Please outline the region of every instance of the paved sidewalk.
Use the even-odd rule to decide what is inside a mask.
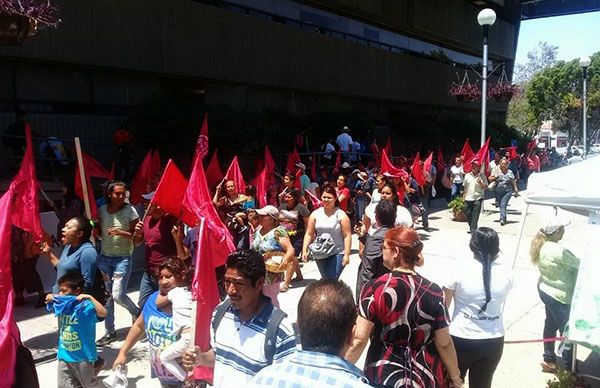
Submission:
[[[514,272],[514,288],[508,298],[504,314],[506,330],[505,340],[528,340],[541,338],[545,314],[543,305],[539,299],[536,286],[538,275],[536,268],[531,265],[528,254],[530,241],[545,220],[554,213],[553,208],[530,206],[524,228],[523,236],[516,258]],[[455,269],[458,258],[473,256],[467,247],[470,236],[467,232],[467,224],[452,221],[450,212],[445,208],[445,200],[435,200],[432,205],[438,208],[430,217],[430,233],[417,228],[424,242],[425,265],[418,271],[425,277],[442,284],[446,281],[446,274]],[[29,305],[15,309],[15,314],[25,345],[32,349],[35,358],[40,360],[36,367],[43,388],[56,388],[56,365],[57,321],[50,315]],[[539,364],[542,358],[542,343],[527,343],[523,344],[506,344],[501,362],[495,374],[493,387],[505,388],[522,387],[537,388],[546,386],[546,382],[552,375],[542,373]],[[490,226],[500,233],[502,259],[512,265],[525,208],[524,200],[523,196],[511,199],[507,225],[501,227],[498,221],[499,215],[489,199],[484,204],[485,213],[480,216],[479,226]],[[128,366],[129,387],[159,387],[158,381],[149,378],[146,343],[138,343],[130,354]],[[315,263],[307,263],[303,268],[304,280],[279,297],[282,308],[295,320],[297,303],[305,286],[320,277]],[[583,255],[585,238],[582,232],[587,218],[559,210],[560,215],[572,221],[565,234],[564,243],[578,255]],[[599,376],[600,372],[600,356],[579,346],[578,357],[581,372]],[[116,306],[116,325],[120,339],[124,339],[131,322],[129,314],[121,307]],[[354,289],[359,261],[357,253],[353,250],[350,264],[343,272],[341,278]],[[108,361],[100,376],[106,376],[122,342],[116,342],[101,350],[100,355]],[[97,325],[97,338],[104,334],[103,322]],[[130,297],[136,302],[138,292],[130,292]],[[356,239],[352,248],[357,249]],[[600,387],[596,382],[592,387]]]

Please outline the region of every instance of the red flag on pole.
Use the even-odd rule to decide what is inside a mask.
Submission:
[[[314,182],[316,180],[317,176],[317,170],[316,163],[317,155],[315,154],[314,153],[312,157],[311,168],[311,178]]]
[[[338,174],[340,170],[341,164],[341,152],[338,148],[336,155],[335,166],[334,164],[333,172],[334,174]]]
[[[411,169],[411,173],[414,178],[420,186],[424,185],[426,180],[425,179],[422,168],[420,164],[420,161],[419,152],[417,152]]]
[[[381,174],[392,177],[401,178],[406,181],[409,175],[405,170],[395,167],[391,162],[388,157],[387,150],[383,148],[381,156]]]
[[[512,146],[510,147],[506,147],[506,152],[509,157],[510,160],[515,159],[518,157],[517,148],[516,146]]]
[[[429,175],[431,172],[431,167],[433,159],[433,152],[432,150],[430,154],[428,157],[424,162],[423,167],[423,171],[428,173]]]
[[[31,129],[29,123],[25,121],[26,143],[26,150],[18,172],[10,185],[9,191],[13,191],[14,201],[11,205],[12,215],[12,223],[24,230],[32,234],[35,242],[41,242],[43,234],[39,213],[38,188],[38,184],[36,176],[35,163],[31,135]]]
[[[232,180],[235,184],[238,193],[244,193],[246,186],[243,176],[240,169],[237,156],[235,156],[230,165],[225,175],[226,180]]]
[[[211,159],[208,165],[206,176],[207,184],[209,188],[214,188],[222,179],[224,175],[223,175],[218,159],[218,149],[216,149],[213,154]]]
[[[470,147],[469,139],[466,139],[460,154],[464,161],[470,160],[473,157],[474,153],[472,150],[471,145]]]
[[[155,173],[160,170],[160,157],[157,150],[156,152],[148,151],[148,152],[139,167],[135,177],[131,185],[130,196],[130,202],[135,205],[143,201],[142,195],[148,192],[148,185]]]
[[[276,168],[276,165],[273,158],[268,146],[265,145],[264,156],[265,167],[267,168],[267,175],[269,176],[273,174]]]
[[[489,161],[489,145],[490,139],[489,136],[484,144],[479,150],[478,152],[473,155],[471,159],[467,160],[463,163],[463,169],[466,174],[472,170],[471,165],[472,161],[477,161],[482,167],[482,171],[486,172],[486,166]]]
[[[211,335],[210,337],[212,313],[214,309],[220,302],[215,270],[215,266],[212,259],[215,251],[221,249],[221,247],[212,245],[210,235],[204,217],[200,217],[200,221],[198,229],[198,243],[195,261],[195,272],[192,287],[192,291],[193,297],[196,302],[195,330],[194,343],[204,352],[210,349]],[[201,380],[206,380],[212,383],[213,375],[213,368],[201,366],[194,369],[194,378]]]
[[[437,167],[438,171],[445,171],[445,160],[442,152],[441,147],[438,148],[437,159]]]
[[[209,146],[208,131],[207,114],[205,114],[198,139],[196,144],[195,155],[198,155],[202,159],[208,154]]]
[[[188,182],[172,160],[169,160],[151,202],[160,206],[166,212],[174,216],[179,218],[190,227],[194,227],[197,223],[197,218],[186,208],[182,204],[188,186]]]
[[[107,180],[111,180],[115,172],[109,172],[96,160],[88,154],[82,151],[82,162],[84,166],[85,176],[90,206],[91,215],[93,219],[98,219],[98,210],[96,205],[93,187],[91,182],[91,178],[102,178]],[[83,201],[84,199],[82,184],[80,175],[79,164],[77,164],[75,169],[74,190],[75,195]]]
[[[259,206],[263,207],[267,205],[267,192],[268,188],[267,183],[267,169],[265,166],[260,172],[254,179],[254,184],[256,188],[256,194]]]
[[[14,296],[13,292],[11,266],[11,217],[13,224],[16,213],[27,213],[34,214],[32,208],[16,209],[14,204],[23,202],[21,197],[27,195],[21,191],[12,191],[13,184],[11,187],[0,199],[0,355],[0,377],[1,385],[7,387],[12,387],[15,379],[15,368],[17,347],[20,342],[20,337],[17,325],[14,321],[13,312],[13,302]],[[36,204],[35,217],[39,215]],[[27,152],[31,151],[29,146],[24,159],[27,159]],[[24,162],[20,168],[23,169]],[[16,189],[23,188],[15,186]],[[28,224],[28,221],[21,225]]]
[[[314,194],[309,190],[305,190],[305,194],[311,202],[313,209],[314,210],[323,206],[322,201]]]
[[[392,148],[390,136],[389,138],[388,136],[386,144],[384,149],[388,155],[388,156],[392,156]]]
[[[301,162],[301,159],[296,149],[294,148],[293,152],[291,152],[288,156],[288,158],[286,168],[286,173],[294,173],[296,170],[296,164]]]

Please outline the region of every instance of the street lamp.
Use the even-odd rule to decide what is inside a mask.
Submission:
[[[591,59],[588,56],[580,57],[579,64],[582,68],[583,72],[583,146],[584,148],[583,157],[587,157],[587,70],[591,63]]]
[[[486,138],[486,116],[487,94],[487,81],[488,71],[487,67],[488,59],[488,48],[487,44],[489,28],[496,20],[496,13],[491,8],[486,8],[479,12],[477,18],[478,22],[483,28],[483,58],[482,81],[482,98],[481,125],[481,146],[484,145]]]

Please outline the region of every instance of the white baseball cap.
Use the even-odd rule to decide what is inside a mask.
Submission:
[[[542,233],[546,235],[552,235],[562,227],[568,226],[570,223],[570,221],[562,218],[557,217],[553,217],[544,227],[541,228]]]

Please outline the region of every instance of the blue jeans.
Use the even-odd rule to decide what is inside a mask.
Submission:
[[[545,306],[546,315],[543,332],[543,338],[552,338],[556,336],[557,330],[562,336],[569,319],[571,305],[561,303],[537,288],[541,299]],[[543,359],[547,362],[556,363],[555,344],[554,342],[544,342],[544,348]],[[572,355],[572,346],[569,344],[565,349],[563,353],[563,359],[566,363],[566,367],[569,371],[571,369]]]
[[[338,279],[342,272],[344,268],[342,264],[344,254],[336,254],[338,255],[333,255],[324,259],[315,260],[320,273],[322,278],[331,279]]]
[[[128,281],[131,273],[131,256],[123,256],[111,257],[103,255],[99,255],[98,264],[98,268],[103,274],[106,289],[110,296],[105,306],[107,311],[105,322],[105,326],[107,333],[115,333],[114,318],[114,304],[115,302],[127,309],[130,314],[135,317],[140,314],[140,310],[126,294]]]
[[[453,183],[451,187],[451,191],[450,200],[452,200],[457,197],[461,193],[463,186],[463,184],[461,183]]]
[[[507,206],[510,199],[513,193],[512,189],[495,189],[495,199],[498,204],[500,209],[500,221],[506,222],[507,218]]]
[[[140,283],[138,304],[142,310],[146,302],[150,295],[159,289],[159,286],[157,277],[151,274],[146,271],[144,272]]]

